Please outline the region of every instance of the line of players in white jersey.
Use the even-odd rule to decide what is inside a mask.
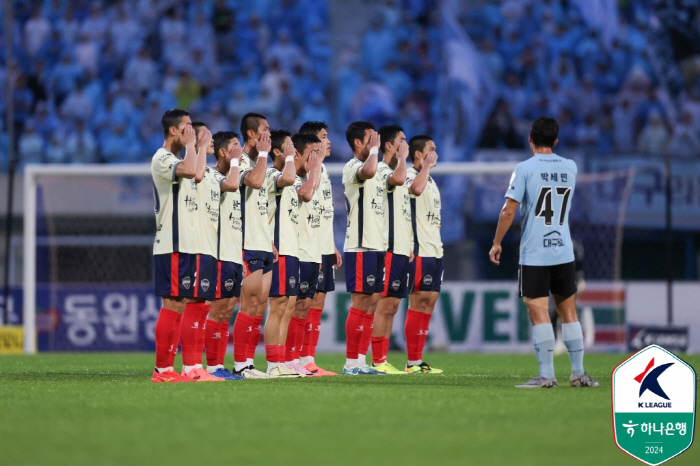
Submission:
[[[285,130],[271,130],[264,115],[249,113],[241,120],[242,147],[237,133],[228,131],[211,134],[204,123],[193,122],[184,110],[169,110],[162,116],[165,142],[153,157],[151,165],[157,230],[154,244],[155,290],[163,302],[155,328],[156,362],[152,382],[169,383],[337,375],[318,366],[314,360],[326,294],[335,289],[334,270],[343,264],[343,257],[333,243],[333,199],[330,178],[322,162],[332,151],[325,122],[306,122],[295,135]],[[440,232],[440,192],[429,171],[437,162],[436,145],[429,136],[414,136],[408,143],[401,126],[382,126],[378,133],[369,122],[352,122],[345,135],[354,155],[342,172],[348,215],[344,254],[347,290],[351,293],[351,304],[346,323],[347,359],[342,371],[346,375],[379,375],[417,373],[443,374],[422,360],[431,315],[440,290],[443,272]],[[393,318],[403,297],[410,299],[405,326],[408,362],[402,371],[386,361]],[[255,369],[253,362],[265,313],[269,308],[264,330],[266,372]],[[234,367],[229,371],[223,366],[235,304],[241,304],[233,325]],[[182,354],[182,373],[175,372],[173,365],[179,346]],[[207,167],[207,156],[214,155],[216,165]],[[365,360],[371,342],[372,366]],[[202,353],[206,353],[206,370],[202,364]]]

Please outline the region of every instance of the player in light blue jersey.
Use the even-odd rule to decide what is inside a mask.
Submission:
[[[572,371],[570,385],[576,387],[596,387],[600,385],[583,370],[584,347],[581,326],[577,318],[575,302],[576,286],[576,277],[573,246],[569,230],[568,218],[577,175],[576,163],[552,153],[552,149],[558,142],[558,123],[552,118],[544,116],[534,121],[529,137],[529,141],[533,156],[517,165],[505,196],[507,201],[501,211],[494,240],[489,255],[492,262],[498,266],[502,250],[501,242],[512,223],[517,208],[520,204],[522,234],[520,248],[519,289],[533,326],[533,339],[540,371],[538,376],[515,388],[551,388],[557,386],[553,363],[555,337],[548,312],[550,291],[554,298],[556,310],[562,321],[563,339],[570,356]]]

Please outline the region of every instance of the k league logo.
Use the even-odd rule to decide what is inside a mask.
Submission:
[[[693,368],[668,350],[656,345],[651,345],[641,350],[617,366],[612,373],[612,395],[613,429],[617,446],[627,454],[649,465],[658,465],[680,454],[690,447],[693,438],[696,406],[696,376]]]

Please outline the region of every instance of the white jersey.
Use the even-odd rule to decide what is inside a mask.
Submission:
[[[385,218],[384,225],[384,242],[386,251],[409,257],[413,249],[413,234],[411,210],[408,190],[405,185],[389,187],[388,183],[389,177],[393,174],[394,170],[388,163],[382,160],[379,164],[376,176],[385,183],[388,187],[384,201]]]
[[[363,163],[360,159],[353,158],[344,167],[342,180],[345,194],[347,211],[347,225],[344,250],[359,248],[384,251],[384,237],[383,233],[384,221],[384,199],[386,187],[386,183],[375,177],[363,181],[356,176]]]
[[[199,254],[205,254],[213,257],[218,258],[219,215],[220,213],[220,182],[215,175],[214,170],[207,167],[203,179],[196,186],[196,197],[200,207],[195,211],[198,215],[198,219],[195,223],[195,227],[197,231],[195,239],[198,244],[197,249]]]
[[[268,206],[269,224],[273,233],[273,241],[280,255],[299,257],[299,219],[298,208],[299,204],[297,190],[301,185],[301,179],[296,175],[294,185],[285,187],[278,187],[277,182],[282,173],[273,167],[266,171],[266,182],[269,201]]]
[[[320,184],[317,191],[319,202],[318,211],[319,209],[320,224],[317,233],[318,249],[322,255],[329,255],[335,253],[335,247],[333,229],[334,211],[334,207],[331,181],[327,171],[324,165],[322,165],[321,172],[321,177]]]
[[[321,208],[323,196],[320,186],[315,192],[310,202],[304,202],[300,201],[299,208],[299,260],[303,262],[307,262],[322,263],[322,253],[321,244],[323,239],[321,236]],[[333,240],[332,235],[332,224],[331,227],[331,245]],[[306,182],[306,179],[300,179],[301,183]]]
[[[441,199],[439,189],[432,177],[428,177],[427,185],[420,196],[410,195],[411,212],[413,224],[414,244],[414,252],[415,256],[441,258],[443,255],[443,246],[440,235],[441,221]],[[407,175],[405,185],[408,189],[419,172],[413,166],[407,170]]]
[[[241,217],[243,222],[242,237],[243,250],[252,250],[268,252],[272,252],[272,237],[269,225],[268,216],[268,203],[267,184],[263,182],[263,186],[259,189],[255,189],[249,186],[244,185],[243,181],[246,174],[256,166],[247,154],[243,153],[241,158],[240,165],[241,178],[239,191],[241,191],[242,211]],[[262,162],[267,163],[265,158]]]
[[[218,249],[218,256],[219,260],[242,264],[242,235],[241,204],[240,191],[230,192],[221,191],[220,202]],[[223,174],[213,169],[212,172],[217,179],[220,185],[224,182],[227,174]]]

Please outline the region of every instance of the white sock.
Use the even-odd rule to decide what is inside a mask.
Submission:
[[[247,366],[254,366],[254,362],[253,358],[248,358],[246,361]]]
[[[357,365],[357,359],[351,358],[346,358],[346,360],[345,367],[350,368],[356,367]]]
[[[197,368],[197,365],[183,365],[183,372],[185,372],[185,373]],[[200,366],[201,368],[201,365]]]
[[[207,369],[208,372],[211,373],[215,372],[220,369],[224,369],[224,366],[222,365],[217,365],[213,366],[208,366]]]
[[[314,358],[313,356],[308,356],[306,357],[301,357],[300,362],[301,365],[305,366],[311,363],[315,363]]]
[[[246,361],[242,362],[235,362],[234,369],[234,370],[238,372],[244,369],[249,366],[249,363]]]
[[[268,361],[267,364],[267,372],[269,372],[273,369],[281,365],[277,362],[272,362]]]
[[[285,365],[289,365],[294,363],[294,361],[285,361]]]
[[[366,355],[362,354],[358,354],[357,364],[359,368],[366,365]]]
[[[155,368],[158,373],[168,372],[169,371],[173,371],[174,369],[173,367],[159,368],[157,367]]]
[[[407,363],[408,366],[420,365],[423,361],[421,360],[408,360]]]

